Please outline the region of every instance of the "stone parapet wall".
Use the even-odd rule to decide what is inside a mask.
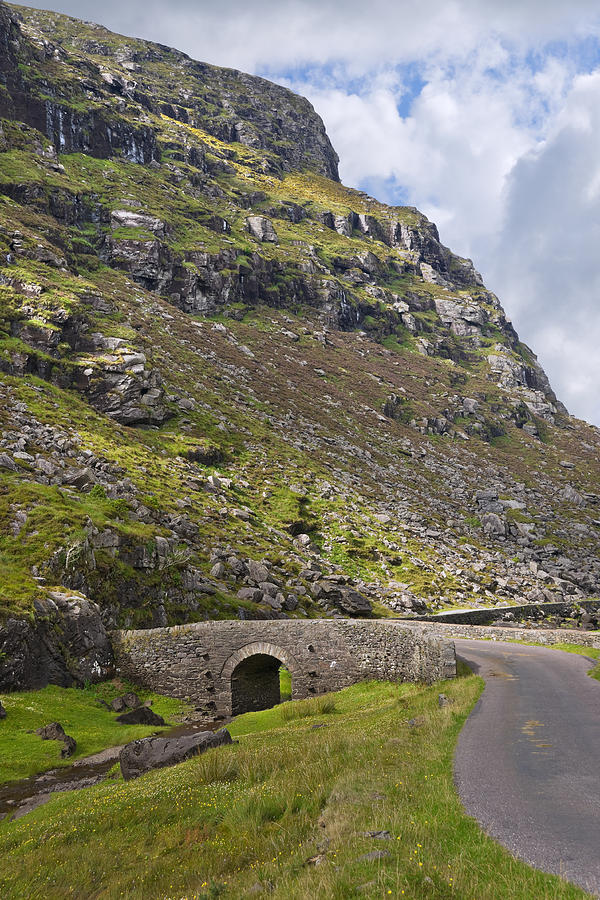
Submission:
[[[361,680],[376,679],[429,682],[455,676],[456,664],[453,644],[440,635],[430,634],[426,626],[401,622],[353,620],[270,620],[266,621],[214,621],[174,627],[135,631],[119,631],[112,634],[116,665],[121,674],[144,686],[168,695],[188,699],[211,715],[230,715],[232,704],[232,676],[237,666],[253,655],[273,656],[290,670],[292,677],[292,697],[298,699],[340,689]]]
[[[551,603],[533,604],[454,611],[449,611],[428,616],[411,617],[411,621],[433,622],[472,625],[487,625],[502,619],[506,614],[510,614],[516,619],[530,619],[535,622],[548,617],[563,618],[573,616],[574,611],[583,610],[593,614],[600,612],[600,599],[585,600],[559,601]]]
[[[575,644],[600,650],[600,632],[594,632],[582,630],[560,629],[543,629],[539,628],[465,625],[444,623],[433,623],[422,626],[430,635],[448,639],[457,638],[504,641],[522,641],[550,646],[558,643]]]

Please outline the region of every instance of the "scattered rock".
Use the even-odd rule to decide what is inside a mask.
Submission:
[[[72,756],[76,749],[77,745],[75,739],[71,736],[65,734],[62,740],[63,746],[60,752],[61,758],[68,758]]]
[[[290,592],[284,600],[282,604],[282,608],[287,611],[293,611],[298,608],[299,602],[298,597],[294,594]]]
[[[126,707],[130,709],[135,709],[141,706],[142,702],[138,695],[134,692],[127,692],[122,698],[124,702]]]
[[[35,731],[35,734],[39,736],[43,740],[56,740],[63,741],[66,736],[64,729],[60,723],[55,722],[40,728]]]
[[[250,579],[257,585],[259,585],[263,582],[268,582],[270,575],[268,568],[265,565],[254,560],[248,560],[248,574]]]
[[[347,589],[340,592],[340,598],[337,603],[341,610],[351,616],[355,616],[370,615],[372,611],[372,606],[369,599],[355,590]]]
[[[61,758],[68,758],[74,753],[77,745],[74,738],[66,734],[61,724],[57,722],[55,722],[38,729],[34,732],[43,740],[55,740],[61,742],[63,746],[60,752]]]
[[[8,454],[4,453],[0,453],[0,468],[11,470],[16,472],[18,468],[17,464],[14,461]]]
[[[149,707],[141,706],[137,708],[122,714],[117,717],[116,721],[122,724],[135,725],[139,724],[148,725],[164,726],[166,724],[163,718],[155,713]]]
[[[504,536],[506,533],[506,525],[499,515],[493,512],[488,512],[482,516],[481,521],[484,531],[487,534],[500,536]]]
[[[246,587],[241,589],[237,593],[237,597],[241,600],[254,602],[258,603],[262,601],[263,593],[259,588]]]
[[[322,864],[322,863],[326,861],[326,854],[320,853],[311,857],[306,860],[305,865],[310,866],[318,866]]]
[[[235,577],[242,578],[246,575],[248,571],[247,567],[243,561],[234,556],[232,556],[227,559],[227,564],[229,568]]]
[[[560,499],[577,507],[582,507],[586,505],[586,499],[574,488],[570,485],[567,485],[560,494]]]
[[[84,491],[91,488],[97,481],[94,471],[90,467],[71,471],[64,475],[62,479],[63,484],[67,485],[81,491]]]

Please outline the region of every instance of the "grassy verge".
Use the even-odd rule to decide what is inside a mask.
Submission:
[[[356,685],[327,698],[304,701],[302,715],[289,719],[290,704],[239,717],[230,727],[240,744],[216,750],[173,768],[156,771],[133,782],[102,785],[67,796],[54,796],[48,804],[15,823],[0,822],[0,895],[6,900],[27,897],[161,898],[266,897],[296,900],[365,897],[455,898],[459,900],[530,900],[534,898],[586,898],[585,892],[521,864],[481,832],[474,821],[464,815],[452,782],[452,756],[458,732],[481,690],[482,681],[471,675],[431,687],[374,683]],[[447,694],[451,704],[439,708],[439,689]],[[388,832],[378,839],[366,832]]]
[[[0,722],[0,783],[22,778],[62,765],[70,765],[73,760],[163,730],[153,726],[129,726],[116,723],[116,714],[98,705],[97,700],[102,699],[108,702],[132,687],[121,682],[106,682],[83,690],[50,686],[40,690],[7,694],[0,696],[8,717]],[[67,733],[77,740],[77,753],[69,760],[60,760],[61,745],[55,741],[43,741],[34,733],[36,729],[55,721],[60,722]],[[138,694],[143,700],[152,699],[152,709],[168,722],[186,706],[180,701],[138,690]]]
[[[556,649],[584,656],[598,661],[594,667],[588,671],[588,675],[596,680],[600,680],[600,649],[569,643],[558,643],[553,645],[549,645],[551,649]]]

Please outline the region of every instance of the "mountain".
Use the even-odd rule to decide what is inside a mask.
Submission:
[[[39,620],[97,612],[98,627],[145,627],[214,618],[411,613],[461,606],[589,597],[600,592],[600,432],[566,413],[537,362],[474,267],[442,245],[436,227],[413,207],[391,207],[339,183],[336,156],[320,119],[306,99],[261,78],[201,63],[167,47],[114,34],[100,26],[0,2],[0,614],[26,633]]]

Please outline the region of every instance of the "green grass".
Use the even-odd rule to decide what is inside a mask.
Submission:
[[[7,713],[6,719],[0,721],[0,784],[32,775],[54,767],[70,765],[71,760],[60,760],[61,745],[55,741],[43,741],[34,734],[35,730],[57,720],[78,743],[73,760],[90,755],[109,747],[147,736],[158,730],[155,726],[127,726],[116,723],[116,714],[96,704],[100,697],[108,702],[132,687],[121,683],[107,682],[87,689],[63,688],[51,685],[39,691],[19,692],[0,696]],[[152,699],[152,709],[169,723],[172,718],[187,707],[180,701],[138,690],[138,694],[143,700]]]
[[[383,683],[362,683],[335,694],[336,715],[310,715],[285,721],[281,707],[238,717],[229,728],[240,743],[216,750],[170,769],[157,770],[133,782],[99,785],[75,794],[52,797],[47,804],[15,823],[0,822],[0,893],[4,900],[38,896],[49,898],[192,898],[256,896],[295,900],[310,898],[393,897],[494,900],[571,899],[587,897],[581,890],[526,866],[485,836],[463,812],[452,782],[452,758],[458,731],[481,691],[482,681],[471,675],[429,687]],[[364,832],[388,830],[389,841],[370,838]],[[450,706],[439,708],[438,693],[442,689],[451,700]],[[373,861],[362,857],[377,849],[389,854]]]
[[[292,703],[287,703],[281,707],[281,717],[284,722],[288,722],[300,718],[305,718],[313,716],[321,716],[330,714],[336,711],[335,697],[330,694],[327,695],[309,698]]]
[[[556,643],[558,644],[549,645],[551,649],[557,649],[583,656],[599,661],[593,668],[589,670],[588,675],[596,680],[600,680],[600,649],[586,646],[568,643]]]
[[[280,669],[280,696],[282,701],[291,699],[292,691],[291,673],[283,665]]]

